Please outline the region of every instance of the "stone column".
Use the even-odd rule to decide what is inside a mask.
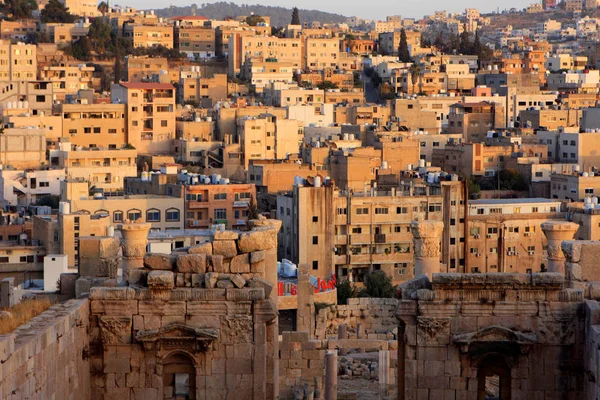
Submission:
[[[378,371],[379,378],[380,392],[380,398],[384,399],[388,398],[389,394],[389,387],[390,381],[389,377],[390,373],[390,355],[389,350],[380,350],[378,354],[379,358]]]
[[[346,326],[345,324],[339,324],[338,329],[338,339],[341,340],[347,339],[348,337]],[[339,354],[340,356],[344,356],[347,354],[346,349],[341,349],[339,350]]]
[[[337,350],[329,350],[326,354],[325,361],[326,365],[325,378],[325,400],[337,400],[337,386],[338,361]]]
[[[413,235],[413,240],[415,256],[415,277],[422,275],[427,275],[429,279],[432,279],[432,273],[440,273],[440,242],[444,224],[440,221],[434,221],[427,220],[423,221],[412,221],[410,225],[411,231]]]
[[[547,239],[547,254],[548,264],[547,268],[548,272],[558,272],[564,275],[565,271],[564,263],[565,258],[561,248],[561,243],[566,240],[572,240],[579,227],[578,224],[566,221],[548,221],[540,225]]]
[[[310,338],[314,338],[314,289],[309,280],[309,268],[308,264],[300,264],[298,271],[298,289],[297,296],[298,300],[296,328],[297,332],[308,332]]]
[[[131,271],[142,269],[144,256],[145,255],[148,242],[148,235],[151,225],[149,224],[125,223],[120,228],[122,236],[122,255],[123,257],[122,270],[123,281],[130,281],[130,275],[137,275]],[[133,280],[137,281],[134,276],[132,276]]]
[[[14,294],[14,277],[3,278],[0,282],[0,308],[8,308],[12,307],[15,303]]]

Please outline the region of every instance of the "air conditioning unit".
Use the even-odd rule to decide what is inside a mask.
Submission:
[[[476,239],[480,239],[480,235],[479,234],[475,234],[474,237]]]
[[[531,236],[531,233],[530,232],[526,232],[525,231],[524,236],[527,237]]]
[[[479,252],[478,254],[477,252],[476,257],[481,257],[482,256]]]
[[[530,251],[527,253],[531,256],[535,255],[534,254],[534,251]]]
[[[492,234],[487,234],[486,237],[487,238],[489,239],[492,238]]]
[[[508,251],[507,254],[509,256],[513,256],[514,254],[514,252],[510,251]]]

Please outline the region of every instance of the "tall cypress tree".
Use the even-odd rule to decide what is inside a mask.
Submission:
[[[301,25],[299,14],[299,9],[296,7],[293,8],[292,16],[291,25]]]
[[[482,48],[479,36],[479,30],[477,30],[475,34],[474,42],[473,43],[472,49],[473,54],[479,56],[477,57],[481,57],[482,49]]]
[[[407,38],[406,33],[404,29],[401,29],[400,43],[399,44],[398,53],[399,61],[402,62],[410,62],[411,60],[407,42]]]
[[[115,56],[114,71],[113,69],[114,75],[114,83],[119,83],[123,77],[123,73],[121,61],[121,53],[120,44],[117,37],[117,39],[115,49]]]
[[[463,31],[460,35],[460,47],[459,49],[460,53],[465,54],[470,54],[472,49],[471,46],[469,35],[466,24],[464,24],[463,27]]]

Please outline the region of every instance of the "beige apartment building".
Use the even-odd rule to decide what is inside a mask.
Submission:
[[[575,202],[583,201],[587,197],[596,197],[600,196],[600,173],[588,172],[579,172],[575,171],[571,173],[553,173],[550,177],[550,191],[552,199],[567,200]]]
[[[216,130],[218,133],[217,140],[224,141],[228,144],[240,143],[240,135],[238,122],[240,118],[249,117],[258,117],[262,114],[271,114],[276,116],[278,120],[283,120],[287,118],[286,108],[279,108],[268,106],[244,106],[234,107],[225,106],[219,107],[216,122]]]
[[[548,158],[555,162],[577,164],[581,171],[590,171],[592,168],[600,166],[600,155],[597,150],[600,145],[600,132],[589,131],[587,132],[578,132],[579,129],[575,128],[570,129],[562,127],[554,131],[538,131],[537,134],[541,143],[546,144],[548,148]]]
[[[63,189],[61,193],[61,200],[69,203],[71,213],[82,213],[108,217],[111,224],[120,224],[127,220],[134,221],[140,221],[151,224],[151,229],[155,231],[162,231],[174,229],[182,229],[184,225],[183,215],[184,205],[184,200],[173,196],[148,194],[116,196],[97,198],[89,196],[89,182],[66,180],[61,183]]]
[[[162,71],[168,71],[172,68],[169,65],[167,58],[161,57],[135,56],[129,55],[125,57],[124,70],[125,75],[124,79],[128,82],[149,82],[155,80],[154,78],[158,76]]]
[[[206,76],[202,77],[200,72],[196,71],[180,71],[179,86],[182,97],[181,103],[191,102],[198,103],[199,106],[209,109],[213,107],[217,102],[226,100],[228,96],[227,89],[227,74],[215,74],[210,77]]]
[[[541,228],[542,223],[554,220],[564,220],[565,215],[561,210],[561,202],[555,200],[535,198],[528,199],[495,199],[470,201],[468,206],[469,232],[465,251],[467,266],[466,272],[478,272],[482,273],[495,272],[505,272],[528,273],[545,271],[547,266],[546,238]]]
[[[94,75],[95,67],[84,64],[72,65],[61,64],[56,66],[45,66],[38,71],[38,75],[41,80],[52,82],[54,94],[59,101],[65,101],[66,95],[76,95],[79,90],[94,89]]]
[[[70,13],[76,16],[85,17],[96,17],[101,15],[97,8],[98,4],[95,0],[62,0],[61,3],[63,3]]]
[[[510,144],[499,146],[487,146],[483,143],[466,143],[447,145],[441,149],[434,149],[432,153],[432,165],[439,167],[444,171],[451,173],[456,173],[464,177],[477,176],[495,176],[501,170],[506,168],[506,164],[515,150],[515,145]]]
[[[175,89],[172,84],[162,83],[136,83],[122,82],[118,84],[113,84],[111,88],[111,98],[112,102],[126,103],[127,107],[127,137],[128,143],[135,147],[139,154],[169,154],[171,147],[171,140],[175,138]]]
[[[257,117],[243,118],[238,120],[238,130],[242,155],[242,165],[246,171],[251,160],[262,159],[285,159],[292,154],[298,154],[299,150],[299,145],[302,139],[303,133],[303,125],[300,121],[279,118],[271,114],[264,114]]]
[[[109,150],[101,150],[83,149],[71,150],[69,143],[61,143],[62,149],[56,152],[59,168],[65,168],[68,179],[87,181],[90,186],[106,194],[122,192],[125,178],[137,175],[137,171],[136,158],[137,154],[136,150],[117,149]]]
[[[4,115],[8,108],[11,114],[20,114],[24,112],[30,112],[30,115],[37,116],[44,114],[51,114],[53,106],[53,86],[51,82],[47,81],[12,81],[8,82],[0,82],[0,103]]]
[[[392,31],[383,32],[379,33],[379,47],[381,52],[386,55],[398,55],[398,50],[400,42],[401,32],[400,30],[396,30]],[[420,32],[405,30],[406,35],[407,39],[407,45],[415,47],[420,47],[421,43],[421,34]]]
[[[504,126],[504,109],[496,103],[480,102],[478,103],[463,103],[452,105],[448,116],[448,133],[452,134],[463,133],[463,140],[469,142],[477,143],[485,141],[487,133],[495,128]]]
[[[28,169],[37,169],[47,163],[46,150],[46,136],[44,130],[36,128],[8,128],[3,130],[0,136],[0,164],[5,167],[11,167],[17,170]]]
[[[263,95],[265,103],[277,107],[285,107],[289,105],[316,103],[325,103],[325,91],[317,89],[303,89],[286,84],[279,85],[275,83],[264,88]]]
[[[174,48],[181,52],[185,53],[189,59],[208,59],[216,56],[216,38],[215,29],[202,26],[198,26],[176,25],[174,29]]]
[[[37,30],[36,24],[34,20],[30,20],[12,21],[4,20],[0,22],[0,40],[4,41],[13,42],[24,41],[29,33],[33,33]]]
[[[277,61],[274,59],[263,59],[256,57],[258,58],[247,58],[241,69],[240,78],[248,81],[255,92],[260,93],[263,91],[264,87],[273,82],[279,82],[292,83],[294,80],[294,72],[295,70],[292,62],[287,62]]]
[[[413,238],[408,224],[414,220],[440,220],[445,222],[441,258],[447,272],[458,272],[464,270],[464,258],[459,244],[465,235],[465,227],[462,182],[444,182],[437,186],[428,186],[420,182],[411,187],[399,188],[390,192],[370,191],[340,191],[327,182],[321,184],[316,177],[300,185],[296,184],[290,194],[277,196],[277,218],[283,221],[279,237],[279,257],[289,259],[295,263],[309,265],[313,276],[328,278],[336,273],[338,280],[349,279],[354,282],[362,282],[366,274],[375,270],[384,270],[392,279],[395,285],[411,279],[414,275],[414,257]]]
[[[302,69],[311,71],[318,70],[322,70],[326,68],[336,68],[338,64],[340,56],[340,48],[342,43],[341,39],[336,37],[330,38],[313,38],[309,37],[305,39],[304,46],[304,51]]]
[[[294,68],[303,68],[305,64],[303,58],[303,40],[291,38],[279,38],[271,36],[245,36],[234,34],[229,38],[228,73],[230,77],[234,77],[241,72],[241,68],[247,57],[259,57],[265,60],[270,59],[275,59],[282,62],[291,62]]]
[[[226,25],[217,26],[215,30],[215,39],[216,55],[219,57],[228,57],[229,53],[229,42],[230,38],[235,36],[240,37],[247,37],[256,36],[256,31],[246,27],[239,27],[239,21],[220,21],[223,22],[234,22],[238,24],[238,25],[234,26]]]
[[[550,130],[558,130],[559,127],[577,127],[582,116],[582,110],[572,109],[542,109],[522,110],[519,114],[519,119],[522,125],[535,129]]]
[[[37,70],[36,45],[20,43],[12,44],[8,41],[2,40],[0,43],[0,81],[34,81],[37,77]]]
[[[89,31],[90,22],[79,21],[74,23],[51,23],[41,24],[40,31],[44,33],[47,33],[53,43],[57,45],[57,47],[62,48],[87,35]]]
[[[119,149],[125,146],[128,142],[127,129],[126,108],[125,104],[106,104],[61,104],[57,106],[56,110],[62,121],[62,137],[67,138],[72,145],[76,147],[111,149]]]
[[[134,48],[143,47],[163,46],[167,48],[173,48],[174,42],[174,36],[173,32],[174,28],[172,25],[142,25],[134,22],[134,23],[125,22],[123,26],[123,37],[131,42]]]
[[[185,229],[207,229],[216,224],[223,224],[229,229],[238,229],[245,230],[247,226],[248,208],[251,199],[256,200],[255,188],[254,184],[238,183],[229,183],[221,178],[217,181],[216,176],[204,175],[193,175],[182,173],[178,175],[170,174],[150,174],[149,179],[131,178],[126,181],[126,193],[138,194],[168,195],[184,201]],[[205,183],[206,178],[210,183]]]

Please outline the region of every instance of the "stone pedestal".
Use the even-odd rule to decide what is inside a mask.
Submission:
[[[565,263],[565,257],[561,248],[561,243],[566,240],[572,240],[580,225],[566,221],[549,221],[542,224],[541,227],[547,239],[547,246],[548,264],[547,268],[548,272],[558,272],[564,275],[565,271],[564,261]]]
[[[413,240],[415,256],[415,277],[422,275],[426,275],[431,279],[433,273],[440,273],[440,241],[443,229],[443,222],[439,221],[427,221],[415,221],[411,222],[410,226],[413,236]]]
[[[129,224],[123,224],[120,228],[122,236],[122,251],[123,261],[122,266],[123,270],[122,275],[124,281],[129,281],[131,272],[132,270],[141,269],[144,267],[143,261],[148,242],[147,236],[151,226],[150,224],[141,224],[131,223]]]

